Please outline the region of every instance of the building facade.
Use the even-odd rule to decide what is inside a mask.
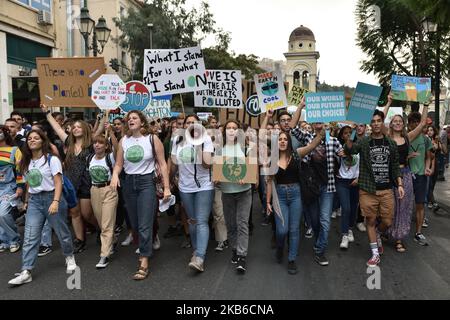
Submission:
[[[294,30],[293,30],[289,38],[288,47],[288,52],[283,54],[285,55],[287,61],[286,66],[286,81],[289,82],[289,90],[292,88],[293,84],[297,84],[311,91],[316,91],[317,71],[317,61],[321,55],[316,50],[316,41],[313,32],[302,25]]]

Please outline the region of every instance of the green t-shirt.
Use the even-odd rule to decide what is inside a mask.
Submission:
[[[432,144],[430,139],[422,134],[420,134],[416,139],[410,142],[409,153],[416,152],[420,154],[414,158],[409,159],[410,168],[413,173],[417,175],[425,175],[425,162],[426,152],[432,149]]]

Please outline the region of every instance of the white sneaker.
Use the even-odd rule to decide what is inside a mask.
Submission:
[[[32,280],[31,273],[27,270],[23,270],[20,274],[13,279],[12,279],[7,283],[10,285],[14,285],[16,286],[31,282]]]
[[[20,244],[13,244],[11,245],[10,245],[9,249],[11,253],[14,253],[20,250]]]
[[[350,242],[354,242],[354,236],[352,230],[349,230],[348,233],[348,241]]]
[[[357,226],[356,224],[358,230],[361,232],[366,232],[366,227],[364,223],[362,222],[358,223],[357,222]]]
[[[337,212],[336,211],[332,211],[332,213],[331,218],[335,219],[337,215]]]
[[[336,211],[336,215],[339,217],[341,217],[342,212],[341,209],[342,208],[338,208]]]
[[[121,246],[129,246],[133,241],[133,236],[130,232],[127,237],[121,244]]]
[[[135,252],[136,254],[140,254],[140,252],[139,247]]]
[[[204,270],[204,261],[203,259],[199,257],[193,256],[191,259],[190,263],[187,265],[192,269],[201,272],[205,271]]]
[[[159,241],[159,237],[157,234],[153,243],[153,250],[159,250],[161,246],[160,239]]]
[[[340,249],[348,249],[349,241],[348,237],[349,236],[345,235],[343,237],[342,235],[342,240],[340,244]]]
[[[4,243],[0,243],[0,252],[5,252],[8,248]]]
[[[75,270],[77,267],[74,256],[72,255],[67,257],[66,258],[66,262],[67,272],[71,272]]]

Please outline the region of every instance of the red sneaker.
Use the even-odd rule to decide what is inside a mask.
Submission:
[[[367,265],[369,267],[373,267],[377,266],[380,263],[381,259],[380,261],[380,256],[378,255],[374,255],[368,260]]]

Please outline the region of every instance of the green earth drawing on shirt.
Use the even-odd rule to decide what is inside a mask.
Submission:
[[[247,172],[247,168],[246,164],[241,161],[238,162],[238,158],[229,158],[224,161],[224,163],[222,169],[222,173],[224,177],[228,180],[232,182],[238,182],[243,179],[246,176]]]
[[[144,150],[142,146],[139,145],[135,145],[127,149],[125,157],[127,161],[128,161],[132,163],[136,163],[141,162],[144,156]]]
[[[89,170],[91,178],[93,183],[103,183],[107,182],[109,177],[109,173],[107,169],[105,167],[101,166],[92,166]]]
[[[179,156],[179,161],[184,164],[193,164],[196,157],[195,153],[195,149],[192,147],[188,147],[181,149],[178,158]]]
[[[29,186],[35,188],[40,186],[43,180],[43,177],[39,169],[31,169],[28,173],[26,177],[26,181],[28,182]]]

